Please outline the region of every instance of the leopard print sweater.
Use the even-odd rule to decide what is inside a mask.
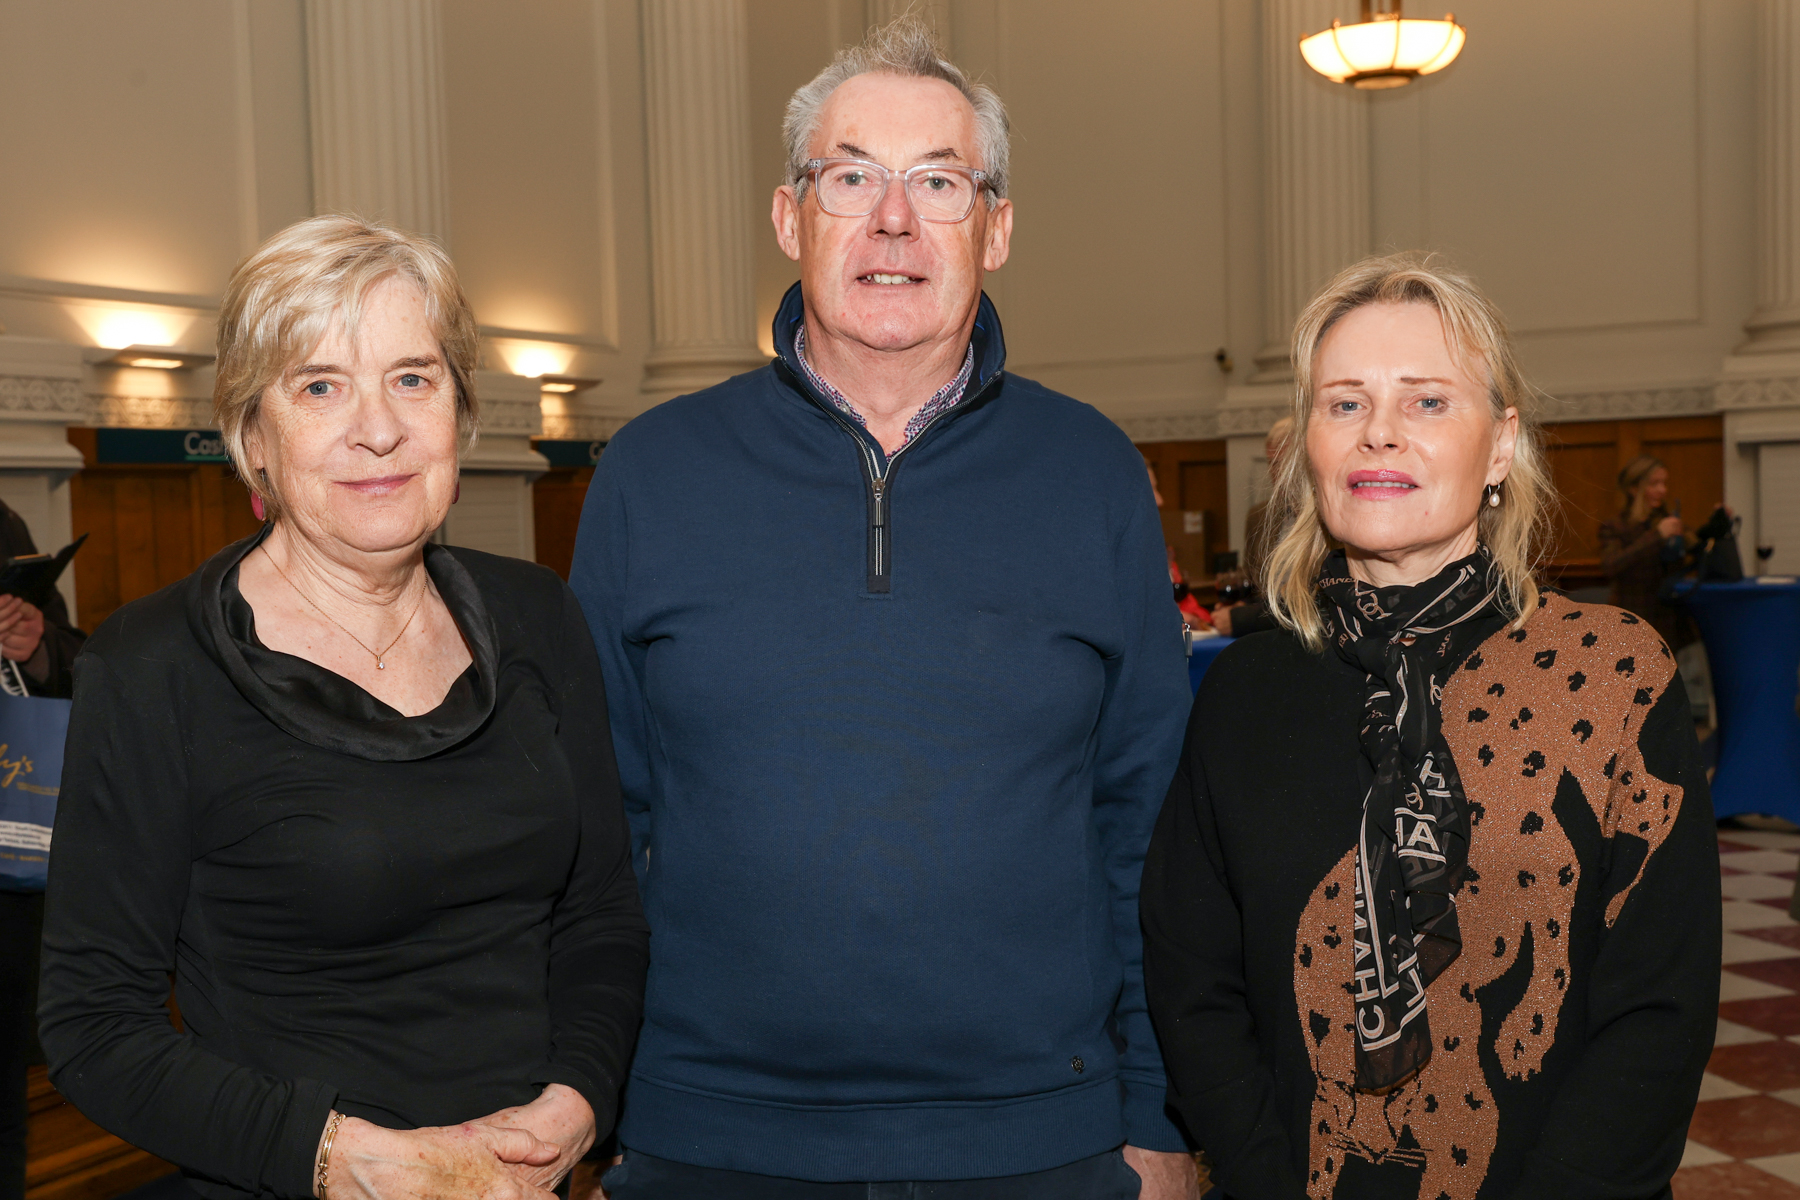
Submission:
[[[1291,1007],[1285,1013],[1258,940],[1274,936],[1238,902],[1245,1004],[1271,1106],[1289,1110],[1284,1137],[1262,1153],[1287,1152],[1291,1172],[1267,1162],[1234,1172],[1233,1151],[1213,1135],[1243,1139],[1248,1131],[1214,1119],[1215,1102],[1183,1102],[1197,1087],[1177,1059],[1201,1015],[1169,985],[1177,964],[1167,926],[1172,818],[1167,810],[1146,870],[1144,905],[1151,1000],[1160,1031],[1187,1022],[1176,1038],[1164,1033],[1175,1105],[1219,1164],[1218,1177],[1231,1195],[1479,1200],[1501,1195],[1648,1196],[1673,1172],[1710,1037],[1709,985],[1716,999],[1717,865],[1695,849],[1710,842],[1710,807],[1673,658],[1657,634],[1629,612],[1548,594],[1529,622],[1491,635],[1453,672],[1442,693],[1443,728],[1471,807],[1470,867],[1458,899],[1463,952],[1428,988],[1433,1057],[1416,1079],[1381,1097],[1354,1092],[1351,909],[1355,824],[1335,813],[1323,827],[1344,831],[1335,853],[1309,839],[1306,852],[1324,867],[1306,888],[1285,944]],[[1170,806],[1203,785],[1212,831],[1196,831],[1227,891],[1252,873],[1260,839],[1240,836],[1235,773],[1207,760],[1217,753],[1210,730],[1191,742]],[[1273,756],[1266,777],[1300,809],[1308,798],[1284,784],[1292,766]],[[1655,1083],[1607,1075],[1632,1059]],[[1346,807],[1357,788],[1318,787],[1313,803],[1335,794]],[[1292,1180],[1280,1190],[1258,1190],[1274,1179]],[[1210,708],[1203,691],[1194,722]]]

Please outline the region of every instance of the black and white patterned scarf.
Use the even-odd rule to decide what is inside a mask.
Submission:
[[[1455,897],[1467,867],[1470,827],[1468,802],[1441,730],[1441,689],[1456,664],[1504,622],[1490,554],[1484,546],[1418,585],[1379,588],[1350,579],[1344,554],[1335,551],[1324,563],[1319,584],[1327,636],[1339,656],[1368,675],[1360,744],[1375,773],[1365,800],[1355,867],[1354,922],[1355,1088],[1363,1092],[1382,1094],[1412,1079],[1432,1057],[1425,989],[1462,951]]]

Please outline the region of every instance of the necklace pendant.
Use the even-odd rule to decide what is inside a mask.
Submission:
[[[385,668],[385,662],[378,659],[377,668],[384,670]]]

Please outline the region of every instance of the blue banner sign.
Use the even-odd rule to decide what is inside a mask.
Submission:
[[[555,467],[590,467],[596,464],[606,444],[605,440],[562,439],[536,438],[532,440],[532,447],[544,456]]]
[[[101,428],[96,431],[96,461],[103,464],[202,463],[224,463],[228,461],[223,440],[217,429],[165,429]]]

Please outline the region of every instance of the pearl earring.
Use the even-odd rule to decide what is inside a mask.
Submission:
[[[1488,496],[1487,496],[1489,507],[1498,507],[1500,503],[1500,489],[1498,484],[1490,484],[1487,489]]]

